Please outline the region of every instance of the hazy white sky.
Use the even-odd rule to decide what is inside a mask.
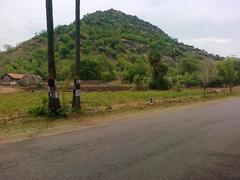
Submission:
[[[159,27],[171,36],[178,39],[183,42],[187,43],[206,50],[212,53],[223,55],[236,55],[240,57],[240,0],[123,0],[119,1],[115,0],[82,0],[82,16],[88,13],[94,12],[97,10],[106,10],[112,8],[123,11],[128,14],[135,15],[142,19],[150,22]],[[0,50],[4,44],[15,45],[20,42],[29,39],[36,33],[46,29],[45,14],[45,0],[0,0]],[[68,24],[74,20],[74,6],[75,0],[53,0],[54,6],[54,11],[55,25]]]

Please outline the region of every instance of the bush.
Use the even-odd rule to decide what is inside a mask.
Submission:
[[[80,70],[80,76],[82,80],[100,80],[101,78],[101,74],[100,67],[98,63],[92,60],[82,60],[80,64],[81,69]],[[76,63],[72,64],[70,68],[71,68],[71,71],[74,75],[75,73],[75,64]]]
[[[172,82],[167,78],[160,78],[157,80],[152,80],[149,85],[150,89],[161,90],[167,90],[171,88],[172,86]]]
[[[49,115],[48,104],[48,100],[45,96],[43,99],[42,97],[42,101],[40,105],[36,107],[33,107],[33,108],[29,110],[29,114],[36,116],[40,116],[40,117],[44,116],[48,116]]]
[[[138,75],[134,76],[134,82],[136,85],[137,90],[147,90],[149,86],[149,84],[150,78],[146,77],[142,77]]]
[[[112,81],[117,79],[115,68],[112,62],[107,59],[105,55],[98,55],[100,56],[92,57],[90,56],[85,59],[81,60],[80,65],[80,74],[81,80],[101,80],[107,82]],[[76,65],[74,61],[70,67],[70,73],[71,71],[73,76],[74,75],[76,70]],[[67,75],[67,71],[63,74]],[[66,79],[68,78],[64,78],[62,79]]]
[[[20,85],[18,86],[24,87],[28,87],[30,85],[25,82],[20,81],[18,84]]]
[[[48,99],[49,98],[46,97],[42,98],[42,101],[40,105],[32,108],[28,111],[28,113],[36,117],[42,117],[51,118],[55,118],[68,117],[68,116],[70,113],[70,109],[69,107],[65,105],[60,109],[56,112],[55,113],[49,110],[48,105]]]
[[[41,89],[45,88],[44,87],[44,83],[43,82],[39,82],[36,84],[36,88]]]
[[[101,79],[105,82],[109,82],[117,79],[116,74],[113,72],[103,72],[101,76]]]
[[[101,80],[107,82],[112,81],[117,79],[114,69],[114,66],[111,61],[109,61],[105,55],[98,55],[100,56],[96,57],[96,62],[98,63],[101,73]]]
[[[130,83],[134,83],[134,79],[136,75],[137,76],[142,79],[150,77],[150,67],[145,61],[141,60],[138,60],[132,64],[127,66],[123,75],[124,75],[123,80]]]
[[[184,85],[188,88],[201,86],[199,85],[201,84],[200,81],[193,79],[188,79],[190,80],[186,80],[184,83]]]
[[[71,51],[66,45],[60,45],[59,48],[59,53],[61,58],[66,58],[70,55]]]
[[[216,88],[217,87],[223,87],[224,85],[224,83],[222,79],[218,77],[217,77],[215,78],[214,78],[209,82],[208,87]]]
[[[180,83],[184,85],[186,88],[199,87],[203,84],[201,82],[197,77],[197,75],[192,75],[186,74],[185,76],[181,77]]]

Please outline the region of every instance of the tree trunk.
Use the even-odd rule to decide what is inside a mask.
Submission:
[[[73,93],[73,99],[72,108],[75,110],[80,110],[81,108],[81,104],[80,82],[81,82],[80,79],[80,0],[76,0],[76,21],[75,19],[76,27],[76,74],[74,78],[75,78],[74,82]]]
[[[157,67],[158,67],[158,64],[152,64],[152,80],[155,81],[157,80],[159,75]]]
[[[48,70],[49,76],[48,81],[49,91],[48,96],[49,94],[49,108],[51,111],[56,113],[61,107],[60,105],[59,94],[57,86],[56,73],[55,61],[54,50],[54,34],[53,17],[52,0],[46,0],[46,6],[47,24],[48,42]]]
[[[176,63],[177,69],[177,84],[179,84],[179,66],[178,62]]]
[[[204,87],[204,96],[206,96],[206,87]]]

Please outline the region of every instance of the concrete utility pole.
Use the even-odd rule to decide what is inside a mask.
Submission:
[[[72,106],[73,110],[80,110],[81,108],[81,96],[80,87],[81,83],[80,78],[80,45],[81,47],[80,42],[81,44],[80,39],[80,0],[76,0],[76,21],[75,19],[76,27],[76,73],[74,79],[73,95],[73,99]]]

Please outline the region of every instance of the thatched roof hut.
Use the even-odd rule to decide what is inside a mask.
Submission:
[[[3,82],[4,81],[13,81],[13,80],[17,81],[23,78],[23,77],[26,75],[22,74],[8,73],[6,74],[2,77]]]
[[[41,82],[42,80],[42,78],[38,75],[22,74],[8,73],[6,74],[1,78],[4,85],[16,85],[20,83],[29,85],[33,84],[37,84]]]
[[[19,81],[20,83],[29,84],[36,84],[42,81],[42,78],[38,75],[26,75],[22,77]]]

